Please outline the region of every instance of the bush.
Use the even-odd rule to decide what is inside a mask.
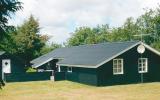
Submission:
[[[31,67],[29,67],[26,72],[36,72],[36,69],[34,69]]]

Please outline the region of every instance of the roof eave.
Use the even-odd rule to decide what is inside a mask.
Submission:
[[[53,60],[53,58],[49,58],[51,59],[48,59],[45,61],[35,66],[34,67],[34,63],[33,62],[32,68],[37,68],[42,65],[52,60]]]
[[[96,65],[80,65],[68,64],[57,64],[55,65],[64,66],[77,67],[90,68],[96,68]]]
[[[159,56],[160,56],[160,52],[146,44],[142,42],[141,43],[143,46],[144,44],[144,48],[145,47]]]

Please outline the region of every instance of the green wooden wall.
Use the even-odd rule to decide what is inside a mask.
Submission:
[[[27,73],[19,73],[5,74],[5,81],[8,82],[20,82],[35,81],[39,81],[50,80],[51,72],[31,72]]]
[[[98,84],[99,86],[108,85],[123,84],[136,83],[140,83],[141,81],[141,75],[142,74],[138,73],[138,59],[139,57],[140,59],[141,55],[137,53],[137,47],[134,48],[115,58],[123,58],[124,62],[124,74],[117,75],[113,75],[113,60],[112,60],[98,68]],[[146,58],[148,58],[148,73],[144,73],[143,76],[144,83],[145,82],[149,82],[160,81],[160,57],[153,53],[148,50],[146,50],[142,57]]]
[[[72,73],[68,72],[67,71],[67,66],[61,66],[61,71],[64,72],[65,72],[65,79],[76,82],[78,82],[86,84],[101,86],[121,84],[127,84],[136,83],[140,83],[141,81],[141,75],[138,71],[138,59],[139,57],[140,59],[141,55],[137,52],[137,47],[135,47],[130,50],[115,58],[123,58],[124,62],[124,74],[114,75],[113,74],[113,60],[112,60],[97,68],[96,69],[92,68],[86,68],[72,67]],[[142,56],[142,57],[146,58],[148,58],[148,72],[143,74],[143,81],[146,82],[155,82],[160,81],[160,57],[156,54],[146,49],[145,53]]]
[[[65,79],[68,80],[81,83],[93,85],[97,85],[97,74],[95,73],[97,73],[96,69],[84,68],[76,67],[72,67],[72,72],[67,72],[67,67],[65,66],[61,66],[61,71],[64,72],[65,72]]]

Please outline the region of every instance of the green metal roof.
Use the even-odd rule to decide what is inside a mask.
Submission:
[[[38,67],[49,61],[53,60],[54,59],[62,59],[56,64],[61,65],[67,66],[80,67],[96,68],[98,67],[109,60],[110,60],[116,56],[120,53],[124,52],[123,51],[133,47],[139,44],[141,42],[137,41],[132,41],[128,42],[120,42],[104,43],[88,45],[75,46],[71,47],[60,48],[53,51],[37,58],[31,61],[33,67]]]

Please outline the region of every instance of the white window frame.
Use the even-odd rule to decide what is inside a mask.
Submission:
[[[72,67],[67,67],[67,72],[71,72],[70,73],[72,72]]]
[[[124,62],[122,58],[116,58],[118,59],[113,59],[113,75],[123,74],[124,73],[123,68],[123,62]],[[119,70],[121,69],[121,71],[119,73],[118,70]],[[121,62],[119,65],[119,60]],[[120,65],[121,67],[118,66]],[[116,69],[116,73],[115,71]],[[115,64],[115,62],[116,62],[116,63]]]
[[[141,73],[147,73],[148,71],[148,58],[139,58],[138,61],[138,72]],[[144,61],[145,62],[142,61],[143,59]],[[141,60],[141,61],[140,62],[140,60]],[[140,71],[140,69],[141,69],[141,70]]]

